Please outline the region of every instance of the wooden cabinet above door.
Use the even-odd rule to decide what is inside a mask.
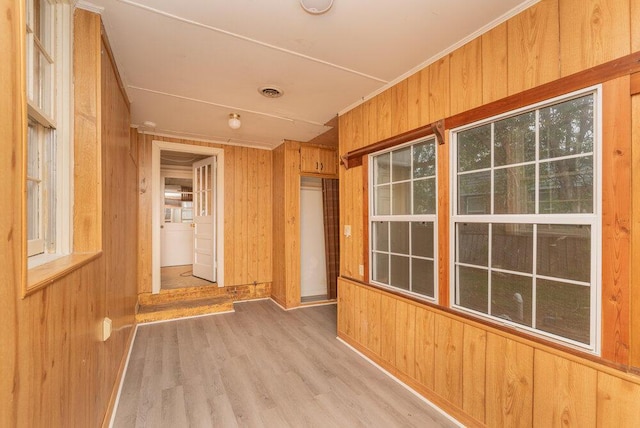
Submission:
[[[329,176],[335,176],[337,172],[337,153],[335,149],[319,147],[317,146],[301,145],[300,150],[300,171],[303,173],[317,174]]]

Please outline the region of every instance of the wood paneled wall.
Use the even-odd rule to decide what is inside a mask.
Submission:
[[[95,135],[85,144],[96,144],[95,138],[101,138],[103,149],[102,174],[110,180],[103,184],[102,254],[95,259],[21,300],[18,294],[24,273],[20,269],[25,257],[20,231],[24,226],[25,218],[21,210],[24,155],[23,147],[26,128],[26,116],[14,107],[24,102],[22,71],[20,67],[20,45],[24,32],[24,22],[19,19],[22,1],[4,1],[0,7],[3,18],[0,22],[0,46],[5,56],[0,67],[2,93],[12,95],[11,107],[6,109],[5,96],[0,98],[0,133],[8,138],[5,144],[0,145],[3,181],[8,191],[0,193],[5,210],[0,215],[0,226],[3,236],[0,247],[3,260],[7,260],[0,274],[0,293],[3,303],[0,339],[0,394],[2,398],[0,426],[99,426],[103,421],[132,330],[136,292],[136,217],[136,168],[129,155],[129,114],[128,103],[115,82],[115,70],[108,57],[100,54],[101,28],[99,16],[78,10],[75,14],[74,38],[91,41],[79,55],[86,55],[84,63],[92,63],[95,73],[77,89],[74,96],[76,104],[85,103],[87,94],[85,89],[102,93],[102,104],[96,99],[92,108],[102,116],[102,135]],[[113,319],[112,337],[105,342],[100,339],[102,320],[106,315]]]
[[[452,408],[464,420],[495,425],[547,426],[565,420],[577,426],[605,425],[612,421],[630,422],[640,418],[637,378],[507,334],[497,333],[482,322],[476,323],[343,280],[339,289],[339,328],[341,336],[427,395],[440,397],[446,409]],[[634,19],[640,17],[640,7],[637,0],[543,0],[341,116],[339,151],[341,155],[406,131],[491,103],[629,54],[640,49],[640,34]],[[640,244],[637,209],[638,159],[637,143],[640,123],[637,100],[631,101],[628,75],[604,83],[603,216],[603,358],[623,367],[640,367],[640,291],[640,273],[634,263]],[[341,277],[366,282],[357,269],[368,264],[366,218],[367,161],[360,168],[340,169],[341,227],[351,225],[352,237],[341,236]],[[439,300],[448,305],[449,197],[439,199]],[[450,169],[448,133],[438,152],[439,194],[448,195]],[[630,408],[618,407],[617,400],[635,403]]]
[[[348,280],[338,279],[338,336],[466,425],[473,426],[545,427],[558,426],[597,427],[635,427],[640,419],[640,378],[601,365],[510,334],[500,330]]]
[[[225,286],[229,286],[260,283],[271,283],[272,276],[272,153],[266,150],[180,139],[149,134],[140,134],[138,140],[139,178],[140,187],[139,200],[139,293],[151,293],[151,202],[152,194],[151,157],[153,140],[219,148],[224,149],[224,270]]]

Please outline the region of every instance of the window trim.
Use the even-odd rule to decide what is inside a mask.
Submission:
[[[437,305],[439,301],[439,255],[438,224],[439,212],[438,207],[439,187],[438,150],[439,142],[436,135],[429,133],[429,134],[367,154],[368,171],[367,178],[367,211],[366,226],[368,230],[367,267],[368,280],[372,285]],[[382,283],[374,280],[374,263],[373,259],[374,251],[374,229],[372,225],[375,221],[392,222],[406,222],[410,223],[423,221],[432,222],[434,226],[433,235],[433,278],[434,284],[433,297],[418,293],[388,284]],[[435,163],[435,172],[433,176],[435,183],[435,212],[431,214],[413,214],[397,215],[389,214],[375,215],[375,157],[418,144],[431,141],[434,145]],[[398,182],[411,182],[411,196],[413,199],[413,182],[416,180],[412,177]],[[409,255],[409,278],[411,278],[411,260],[413,256]],[[409,242],[411,242],[411,229],[409,229]],[[390,255],[394,254],[390,249],[386,253]],[[395,182],[389,181],[390,188]],[[390,194],[390,207],[392,206],[391,193]],[[419,259],[430,259],[418,256]],[[411,161],[413,166],[413,155]]]
[[[602,255],[603,233],[602,221],[603,179],[602,175],[603,161],[603,93],[602,84],[597,84],[498,114],[470,123],[448,129],[450,145],[449,154],[450,158],[449,187],[450,208],[449,217],[449,308],[457,313],[461,312],[490,324],[510,328],[536,338],[550,341],[564,347],[568,347],[600,357],[602,350],[602,267],[603,259]],[[457,135],[460,131],[491,123],[529,111],[534,110],[590,94],[594,94],[594,147],[592,153],[594,164],[593,213],[557,214],[505,214],[465,215],[457,214],[458,203],[457,184]],[[544,224],[590,224],[592,228],[591,238],[590,307],[590,344],[585,344],[574,340],[503,319],[465,307],[456,304],[457,289],[456,272],[456,246],[456,224],[466,221],[481,224],[521,223],[535,225]],[[558,217],[567,216],[562,223],[558,223]],[[491,263],[489,259],[487,269],[491,270]],[[541,159],[536,159],[535,165],[539,165]],[[494,171],[493,164],[487,171]],[[491,236],[489,236],[489,247],[491,244]]]
[[[72,253],[73,223],[72,215],[73,209],[73,135],[74,131],[73,110],[73,85],[72,81],[73,69],[73,6],[64,0],[47,0],[50,6],[51,22],[48,58],[53,61],[50,79],[50,98],[52,117],[33,103],[29,95],[32,90],[31,70],[33,47],[36,42],[32,32],[25,30],[25,72],[27,119],[32,119],[46,128],[54,129],[55,149],[51,154],[56,160],[56,168],[54,177],[55,206],[41,206],[40,218],[44,251],[34,254],[32,241],[27,241],[27,267],[29,271]],[[46,246],[46,223],[49,213],[55,217],[55,230],[51,237],[55,244],[55,251],[48,253]],[[28,25],[29,11],[33,14],[33,8],[26,5],[25,10],[25,29]],[[45,155],[46,149],[42,148],[41,157]],[[31,285],[27,285],[26,290],[32,289]],[[27,0],[27,2],[35,2],[39,0]],[[45,185],[48,180],[42,180]]]

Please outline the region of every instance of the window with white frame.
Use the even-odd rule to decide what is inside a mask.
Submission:
[[[399,289],[434,300],[437,294],[436,267],[435,263],[437,251],[436,245],[437,227],[436,208],[437,204],[436,189],[436,139],[432,137],[370,156],[371,173],[369,178],[370,200],[369,218],[370,240],[370,277],[372,282]]]
[[[71,21],[71,6],[66,3],[47,0],[26,0],[26,85],[28,118],[27,141],[27,252],[30,257],[42,254],[57,254],[69,252],[70,210],[70,165],[71,161],[70,130]],[[40,262],[46,261],[47,257],[39,257]]]
[[[597,353],[600,280],[598,276],[600,261],[600,186],[599,87],[590,89],[451,131],[454,169],[452,188],[453,213],[451,218],[452,248],[452,287],[454,307]]]

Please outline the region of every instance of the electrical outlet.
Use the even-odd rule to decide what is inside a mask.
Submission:
[[[345,225],[344,228],[344,236],[346,237],[350,237],[351,235],[351,225]]]
[[[360,264],[358,268],[358,271],[360,276],[364,276],[364,265]]]
[[[103,331],[102,340],[105,341],[110,337],[112,329],[112,321],[110,318],[106,317],[103,320]]]

